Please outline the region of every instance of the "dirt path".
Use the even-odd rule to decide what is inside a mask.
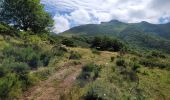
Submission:
[[[35,86],[29,89],[24,95],[23,99],[26,100],[60,100],[61,95],[62,95],[69,92],[70,87],[74,84],[74,80],[75,81],[77,76],[80,74],[82,65],[77,65],[73,66],[65,67],[64,68],[58,71],[50,77],[47,80],[40,83],[39,86]]]

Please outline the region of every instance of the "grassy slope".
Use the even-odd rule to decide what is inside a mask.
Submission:
[[[111,87],[116,90],[116,96],[118,97],[122,97],[122,99],[127,99],[127,97],[131,97],[131,99],[136,97],[134,92],[130,93],[130,89],[134,87],[135,86],[135,82],[130,82],[123,79],[121,74],[119,73],[119,69],[115,64],[115,62],[110,62],[110,57],[115,57],[116,60],[119,54],[115,52],[102,51],[100,55],[92,53],[93,52],[89,49],[79,48],[72,48],[68,47],[67,49],[70,51],[75,51],[81,54],[82,58],[79,60],[69,60],[68,58],[70,54],[68,52],[62,59],[58,60],[56,59],[52,60],[50,65],[48,66],[52,66],[54,67],[39,68],[38,70],[30,72],[30,75],[34,77],[36,79],[34,80],[44,79],[46,80],[49,77],[54,73],[62,66],[66,63],[71,62],[79,62],[85,64],[90,63],[94,63],[96,64],[106,66],[104,67],[103,67],[99,78],[96,80],[87,84],[83,88],[79,88],[79,85],[75,85],[72,89],[69,95],[64,96],[66,97],[71,97],[72,99],[73,100],[80,99],[90,88],[91,87],[95,85],[98,85],[103,87],[101,93],[108,93],[109,95],[109,89],[113,90],[112,89]],[[154,68],[149,68],[142,66],[139,70],[138,76],[140,80],[140,83],[138,87],[139,89],[143,90],[142,95],[146,96],[143,98],[157,99],[161,100],[162,99],[169,99],[170,80],[169,77],[170,77],[169,70]],[[13,44],[22,44],[23,40],[12,38],[10,39],[10,43],[9,41],[5,41],[1,35],[0,37],[0,50],[12,43]],[[131,58],[135,57],[139,59],[140,59],[140,57],[130,54],[126,54],[125,58],[127,62],[130,62]],[[44,44],[43,47],[45,49],[50,49],[54,45]],[[170,58],[165,58],[167,59],[162,59],[168,63],[169,59]],[[45,79],[43,75],[42,74],[47,72],[50,74],[45,74]],[[112,71],[113,68],[115,68],[115,71]],[[103,90],[104,87],[109,87],[104,89]],[[132,66],[127,66],[130,67]]]
[[[86,92],[95,87],[101,87],[95,92],[97,93],[105,98],[109,100],[113,97],[117,97],[119,99],[134,99],[138,98],[143,99],[153,99],[153,100],[157,99],[159,100],[170,99],[169,93],[170,87],[170,70],[168,69],[162,69],[152,66],[155,68],[151,68],[141,65],[141,66],[138,70],[137,76],[139,77],[139,84],[136,89],[137,90],[132,90],[135,86],[136,88],[137,81],[133,82],[124,78],[125,76],[120,73],[122,69],[115,64],[117,59],[118,59],[119,53],[115,52],[101,51],[100,54],[94,54],[88,47],[87,49],[83,48],[73,48],[67,47],[68,52],[63,55],[60,57],[56,56],[52,59],[50,60],[50,64],[46,67],[41,67],[36,70],[31,70],[28,75],[29,75],[32,81],[39,85],[40,84],[42,84],[38,82],[44,82],[42,81],[47,80],[52,76],[57,73],[60,68],[67,69],[67,68],[62,67],[67,63],[75,63],[71,66],[74,67],[78,63],[84,64],[93,63],[102,66],[101,71],[99,74],[99,77],[95,80],[86,82],[85,86],[80,88],[79,84],[80,80],[78,78],[75,82],[75,84],[72,88],[69,93],[63,96],[67,100],[69,97],[73,100],[77,100],[81,98],[82,96],[86,95]],[[33,44],[31,45],[36,44],[40,46],[42,50],[43,51],[47,51],[52,50],[50,49],[56,45],[50,43],[49,41],[45,41],[38,36],[38,38],[36,35],[32,35],[25,39],[21,39],[14,37],[8,37],[7,35],[6,40],[1,34],[0,36],[0,56],[1,54],[3,49],[9,45],[16,46],[23,45],[26,42],[30,42]],[[127,65],[127,70],[131,70],[134,57],[139,61],[143,59],[142,57],[132,54],[127,54],[123,57],[125,60]],[[71,51],[75,51],[79,53],[82,57],[82,58],[75,60],[73,60],[69,59],[70,53]],[[169,63],[170,59],[170,55],[166,55],[167,57],[163,59],[164,58],[154,58],[153,62],[157,62]],[[14,94],[17,98],[22,95],[22,93],[17,91]],[[110,60],[111,57],[114,57],[115,59],[112,63]],[[57,85],[60,83],[56,82],[58,84],[52,84],[57,87]],[[54,79],[49,82],[53,82],[56,80]],[[65,75],[67,80],[67,71]],[[57,92],[56,88],[53,92]],[[47,87],[48,90],[51,87]],[[170,67],[170,66],[166,66],[166,67]],[[61,83],[59,84],[62,84],[62,80]]]
[[[115,64],[115,62],[110,62],[110,57],[117,57],[118,53],[115,53],[104,51],[99,55],[93,54],[89,49],[75,48],[71,48],[69,49],[77,51],[83,55],[83,59],[80,60],[80,62],[89,62],[87,63],[93,62],[93,63],[105,66],[104,68],[103,66],[101,73],[100,72],[100,77],[96,80],[92,82],[88,82],[85,87],[81,87],[80,89],[79,85],[75,85],[72,89],[70,93],[66,98],[70,97],[73,100],[79,100],[90,88],[94,86],[94,85],[103,87],[103,90],[99,91],[99,93],[113,94],[111,95],[114,96],[114,93],[110,93],[109,88],[110,90],[112,86],[115,90],[116,92],[116,96],[120,99],[126,99],[128,98],[133,99],[137,98],[137,95],[135,91],[131,92],[130,91],[132,88],[136,86],[136,82],[127,81],[121,77],[123,76],[118,72],[120,71],[118,67]],[[159,100],[170,99],[169,93],[170,85],[170,79],[167,77],[170,77],[170,72],[169,70],[154,68],[148,68],[143,66],[139,69],[139,73],[137,73],[137,75],[139,78],[139,82],[138,89],[141,91],[140,96],[141,99],[151,99],[155,100],[155,99]],[[134,57],[140,58],[136,56],[131,54],[127,54],[125,57],[127,63],[130,63],[130,60]],[[113,68],[115,68],[115,71],[112,71]],[[110,100],[108,95],[108,98],[105,98],[109,100]],[[169,61],[168,58],[165,60]],[[128,66],[129,68],[132,66]]]

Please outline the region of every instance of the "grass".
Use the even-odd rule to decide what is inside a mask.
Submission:
[[[139,74],[140,81],[139,88],[141,88],[145,90],[145,92],[146,90],[148,95],[149,93],[149,97],[157,99],[156,98],[164,99],[166,100],[170,99],[169,93],[170,85],[170,81],[169,76],[170,78],[170,72],[166,70],[161,70],[157,68],[153,69],[145,68],[141,68],[142,72],[141,73],[147,72],[148,73],[147,75]]]
[[[128,79],[124,79],[127,77],[123,74],[121,74],[122,69],[118,66],[116,64],[117,59],[119,59],[119,54],[115,52],[101,51],[100,55],[93,54],[89,49],[75,48],[68,48],[71,50],[79,52],[82,56],[82,57],[79,62],[85,62],[83,63],[92,62],[103,66],[101,71],[100,73],[100,77],[97,78],[97,80],[90,82],[86,83],[86,85],[82,88],[83,87],[80,88],[78,84],[73,87],[69,95],[66,95],[70,98],[73,98],[70,100],[78,100],[83,97],[87,95],[91,89],[99,86],[101,90],[98,90],[94,93],[98,93],[96,95],[102,96],[100,95],[106,93],[110,94],[109,93],[109,88],[114,88],[115,90],[111,95],[106,98],[103,95],[103,99],[110,100],[109,97],[114,96],[114,93],[115,92],[115,97],[120,97],[119,99],[125,100],[130,99],[153,99],[166,100],[170,99],[169,93],[170,85],[170,74],[169,70],[165,69],[160,69],[156,67],[150,68],[146,67],[143,65],[138,64],[141,59],[143,59],[143,57],[139,57],[135,55],[131,54],[127,54],[123,56],[123,58],[127,67],[126,70],[129,72],[134,70],[134,66],[138,65],[139,66],[136,70],[135,68],[136,77],[139,78],[139,84],[137,85],[138,81],[132,81]],[[169,57],[168,55],[165,59],[155,58],[161,61],[167,62],[169,61]],[[114,56],[114,60],[112,62],[111,60]],[[102,87],[109,87],[105,89],[103,88],[102,90]]]
[[[58,70],[64,68],[65,64],[68,63],[73,67],[79,64],[85,65],[86,64],[92,63],[96,65],[101,66],[101,71],[98,72],[98,76],[95,80],[86,82],[84,86],[80,88],[80,80],[77,79],[69,94],[64,97],[67,98],[71,98],[71,100],[78,100],[84,98],[96,96],[96,95],[101,98],[106,100],[110,100],[114,98],[123,100],[132,99],[153,99],[166,100],[170,99],[169,91],[170,89],[170,78],[169,80],[170,74],[169,66],[170,56],[167,54],[164,58],[154,56],[150,58],[147,58],[147,55],[143,55],[139,56],[132,54],[126,54],[122,56],[117,52],[100,51],[100,55],[99,52],[88,48],[72,47],[65,47],[69,51],[60,56],[53,56],[50,61],[48,67],[40,67],[36,70],[31,70],[28,75],[30,80],[33,82],[33,85],[45,80],[53,74]],[[22,40],[14,38],[11,38],[10,41],[6,41],[0,34],[0,52],[4,48],[10,45],[20,45],[24,44]],[[30,41],[36,44],[36,40],[40,46],[43,52],[50,51],[54,45],[47,42],[43,42],[39,37],[35,37],[33,36]],[[143,60],[155,63],[165,64],[165,68],[160,68],[152,64],[152,67],[148,67],[144,64],[140,64],[140,61],[145,61]],[[75,52],[79,56],[78,59],[69,59],[71,52]],[[54,80],[53,83],[57,86],[60,82],[60,80]],[[70,71],[65,73],[64,79],[70,74]],[[119,61],[122,63],[123,58],[123,64],[118,64],[118,62],[116,66],[116,62]],[[132,77],[138,78],[132,81],[131,78]],[[92,72],[88,72],[93,75],[93,70]],[[125,66],[127,67],[120,67]],[[139,79],[139,83],[138,80],[136,80]],[[121,57],[121,62],[120,60]]]

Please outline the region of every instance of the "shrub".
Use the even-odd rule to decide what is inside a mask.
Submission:
[[[93,64],[88,64],[83,67],[81,75],[79,77],[80,79],[87,80],[94,80],[99,77],[99,73],[101,70],[101,66],[100,66]]]
[[[152,51],[151,53],[146,56],[149,58],[157,57],[160,58],[166,58],[166,57],[162,52],[158,51]]]
[[[139,62],[141,65],[145,65],[143,66],[154,68],[152,67],[165,68],[169,66],[169,64],[162,62],[157,61],[150,59],[141,59],[141,61]]]
[[[98,96],[98,94],[94,93],[96,92],[90,91],[84,96],[84,100],[103,100],[103,98]]]
[[[134,64],[132,68],[133,71],[136,71],[141,67],[138,63],[134,63]]]
[[[70,47],[74,47],[75,46],[73,40],[69,39],[63,39],[62,42],[62,44]]]
[[[1,66],[0,67],[0,78],[4,76],[5,76],[6,72],[7,73],[5,68]]]
[[[97,81],[93,83],[88,89],[86,93],[83,98],[85,100],[120,100],[120,96],[119,92],[116,87],[111,84],[106,82]]]
[[[111,62],[112,62],[116,59],[115,58],[113,55],[111,58]]]
[[[15,61],[20,62],[26,63],[32,68],[37,68],[38,66],[44,64],[42,65],[47,66],[49,62],[51,57],[50,53],[46,52],[41,52],[41,51],[36,49],[35,51],[34,49],[30,47],[24,47],[26,48],[21,47],[20,48],[16,47],[10,46],[5,48],[4,47],[3,54],[6,58],[14,58]]]
[[[40,60],[42,60],[43,66],[48,66],[49,63],[51,58],[49,54],[48,56],[48,53],[45,53],[40,56]]]
[[[52,55],[57,56],[63,56],[64,54],[64,53],[68,52],[66,48],[65,47],[60,45],[57,45],[53,47],[51,53],[52,51]]]
[[[4,100],[19,99],[20,95],[21,97],[22,91],[22,83],[20,82],[15,74],[10,74],[8,75],[2,79],[0,81],[0,99]]]
[[[118,58],[116,61],[116,65],[119,66],[126,67],[126,63],[124,59],[122,58]]]
[[[95,54],[100,55],[100,51],[96,50],[98,49],[92,48],[94,49],[91,49],[93,54]]]
[[[82,57],[81,54],[77,53],[79,52],[74,52],[72,51],[70,55],[69,59],[77,60],[81,58]]]
[[[95,48],[99,50],[103,50],[114,51],[118,52],[116,51],[121,51],[122,48],[124,51],[125,46],[124,43],[123,43],[120,41],[119,40],[110,38],[105,36],[106,37],[95,37],[93,41],[92,42],[92,46],[90,47]]]
[[[40,58],[38,54],[37,55],[33,53],[29,55],[31,56],[28,57],[28,65],[32,68],[37,68],[39,63]]]
[[[29,66],[25,63],[21,63],[15,62],[16,63],[11,63],[6,65],[2,65],[8,67],[9,70],[12,70],[10,71],[19,75],[26,74],[27,74],[29,70]]]

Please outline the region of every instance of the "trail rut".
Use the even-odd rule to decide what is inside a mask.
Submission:
[[[77,76],[80,74],[82,65],[76,65],[74,66],[66,66],[60,70],[55,73],[46,80],[42,82],[41,81],[39,85],[34,86],[28,90],[28,91],[24,93],[23,100],[60,100],[61,96],[62,95],[68,93],[70,88],[71,88],[75,81]]]

